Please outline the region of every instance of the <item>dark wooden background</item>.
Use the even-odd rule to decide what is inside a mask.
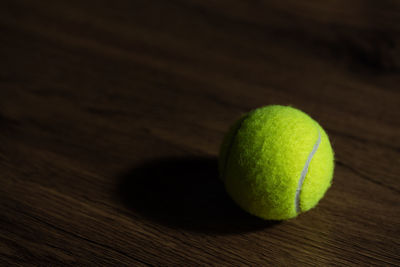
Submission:
[[[287,1],[127,0],[70,0],[54,1],[2,0],[0,7],[0,265],[181,265],[185,266],[202,265],[400,265],[400,1],[294,0]],[[220,142],[229,125],[245,112],[267,104],[292,105],[307,112],[328,131],[336,154],[336,165],[333,185],[319,206],[293,220],[281,222],[265,222],[250,216],[238,209],[229,198],[217,178],[217,157]]]

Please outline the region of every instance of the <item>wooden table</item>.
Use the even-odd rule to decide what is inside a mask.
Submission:
[[[396,1],[348,1],[344,0],[314,1],[192,1],[74,0],[51,1],[3,0],[0,6],[0,265],[111,265],[253,265],[293,266],[308,265],[400,265],[400,3]],[[333,185],[317,207],[295,219],[282,222],[267,222],[248,215],[233,204],[217,178],[217,158],[220,143],[229,126],[246,111],[269,104],[291,105],[307,112],[327,130],[335,151],[336,164]]]

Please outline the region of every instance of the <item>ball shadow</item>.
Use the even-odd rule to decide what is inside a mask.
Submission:
[[[118,190],[119,197],[124,206],[148,219],[171,227],[200,232],[222,234],[237,233],[260,230],[280,222],[277,221],[266,221],[250,215],[242,210],[233,202],[225,191],[223,184],[218,178],[217,159],[204,157],[191,157],[189,158],[164,158],[145,163],[133,169],[122,175]]]

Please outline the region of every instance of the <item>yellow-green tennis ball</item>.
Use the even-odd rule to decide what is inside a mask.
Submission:
[[[297,109],[287,106],[272,105],[256,109],[246,114],[233,125],[227,134],[221,147],[219,163],[220,176],[224,183],[228,193],[237,204],[249,213],[268,220],[281,220],[296,217],[299,213],[304,212],[314,207],[324,195],[331,183],[334,166],[334,160],[333,151],[327,135],[320,125],[305,113]]]

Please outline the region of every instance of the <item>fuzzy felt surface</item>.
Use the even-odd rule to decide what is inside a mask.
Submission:
[[[228,193],[237,204],[250,213],[259,217],[270,220],[279,220],[292,218],[297,216],[295,201],[296,192],[303,167],[318,138],[320,132],[321,140],[317,150],[312,158],[300,192],[300,211],[306,211],[315,206],[324,195],[331,183],[334,165],[333,158],[333,152],[327,135],[319,124],[302,111],[288,106],[271,105],[251,111],[234,124],[222,143],[219,163],[221,175]]]

